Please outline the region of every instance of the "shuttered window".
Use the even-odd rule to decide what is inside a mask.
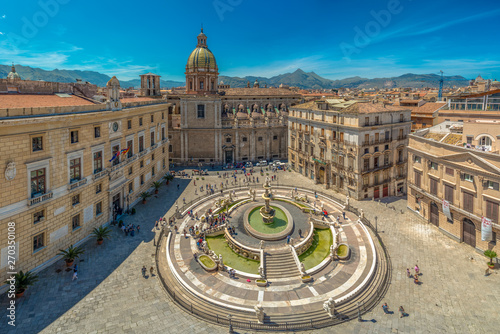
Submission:
[[[420,188],[421,186],[421,173],[416,171],[415,172],[415,185]]]
[[[465,210],[472,213],[473,211],[473,203],[474,195],[471,194],[466,192],[463,192],[463,206],[464,210]]]
[[[452,186],[448,185],[445,184],[444,188],[445,192],[445,200],[449,202],[451,204],[453,204],[453,198],[454,190]]]
[[[500,204],[490,201],[486,200],[486,217],[492,220],[492,222],[497,223],[498,223],[499,205]]]
[[[432,178],[430,178],[430,193],[433,195],[437,196],[438,188],[438,181]]]

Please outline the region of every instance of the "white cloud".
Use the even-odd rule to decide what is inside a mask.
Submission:
[[[0,32],[0,35],[5,35],[5,33],[4,32]]]
[[[2,19],[5,19],[6,17],[5,13],[4,15],[1,16]]]

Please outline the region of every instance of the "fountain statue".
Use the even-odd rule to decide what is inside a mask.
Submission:
[[[270,193],[271,186],[269,182],[269,177],[267,177],[263,187],[265,189],[265,193],[262,196],[265,201],[265,206],[264,206],[260,209],[260,213],[262,217],[264,224],[272,224],[274,220],[275,212],[275,210],[270,207],[271,194]]]
[[[323,307],[324,309],[328,314],[332,319],[335,315],[335,302],[333,298],[333,296],[326,301],[324,302]]]
[[[263,307],[259,304],[255,306],[254,309],[255,310],[257,319],[259,324],[263,324],[264,322],[264,312]]]

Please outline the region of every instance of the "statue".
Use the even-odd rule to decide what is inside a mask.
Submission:
[[[230,190],[229,194],[229,198],[228,199],[230,203],[233,202],[232,194]]]
[[[264,248],[264,244],[265,244],[264,240],[261,240],[260,243],[259,247],[260,245],[260,249],[263,249]]]
[[[330,317],[333,318],[335,315],[335,302],[332,296],[327,301],[325,301],[323,305],[323,309],[327,312]]]
[[[13,163],[12,161],[7,164],[7,167],[5,171],[5,177],[7,181],[12,181],[15,177],[17,173],[16,169],[16,165],[14,161]]]
[[[305,269],[304,264],[302,261],[300,264],[300,270],[303,275],[305,273]]]
[[[363,219],[364,218],[364,214],[363,209],[360,209],[360,218]]]
[[[309,202],[308,199],[307,194],[305,194],[304,200],[305,198],[304,202],[308,203]]]
[[[255,201],[256,194],[256,190],[254,188],[252,191],[252,201]]]
[[[263,307],[259,304],[255,306],[254,309],[255,310],[257,319],[259,324],[263,324],[264,320],[264,312]]]
[[[347,195],[346,198],[345,207],[348,208],[349,208],[349,195]]]
[[[218,264],[219,270],[223,271],[224,270],[224,266],[222,254],[219,254],[219,262]]]
[[[262,277],[260,278],[265,278],[264,268],[261,266],[259,268],[259,275]]]

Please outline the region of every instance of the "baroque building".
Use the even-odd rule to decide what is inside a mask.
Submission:
[[[317,183],[333,189],[357,199],[374,198],[402,195],[406,193],[407,136],[410,132],[411,124],[411,111],[401,107],[353,100],[325,99],[327,100],[312,101],[292,107],[288,118],[289,138],[289,160],[293,169],[303,175],[312,179]]]
[[[168,100],[172,105],[169,114],[169,135],[172,143],[177,143],[170,146],[170,157],[172,163],[231,163],[262,160],[287,159],[287,119],[289,107],[301,100],[301,96],[287,89],[273,88],[260,88],[258,83],[252,88],[231,88],[227,85],[218,84],[219,69],[215,57],[207,46],[207,37],[202,31],[198,36],[196,48],[191,52],[186,65],[186,91],[168,95]]]
[[[93,86],[73,84],[43,83],[41,93],[9,94],[0,94],[0,190],[0,282],[6,280],[7,266],[8,227],[10,222],[15,223],[16,261],[16,270],[37,270],[58,259],[56,255],[60,250],[80,243],[87,238],[94,228],[114,220],[137,203],[141,193],[150,189],[152,181],[160,180],[168,171],[168,103],[160,99],[120,99],[118,80],[114,76],[108,83],[106,89],[107,101],[102,103],[72,93],[74,89],[80,92],[93,92]],[[34,93],[37,85],[32,86],[22,80],[17,83],[31,88]]]
[[[500,125],[498,120],[480,120],[459,122],[447,121],[430,128],[417,131],[409,136],[408,190],[408,208],[435,226],[446,235],[459,242],[463,242],[479,250],[494,249],[498,252],[498,239],[500,235],[499,215],[500,195],[500,161],[498,136]],[[492,226],[492,233],[484,239],[481,235],[482,218],[490,219]]]

